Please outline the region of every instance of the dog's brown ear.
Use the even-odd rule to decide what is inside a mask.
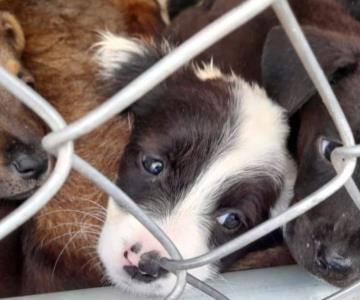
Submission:
[[[270,32],[265,43],[262,58],[262,75],[263,83],[268,93],[274,100],[287,109],[290,115],[291,115],[301,108],[311,97],[317,93],[316,89],[292,46],[284,30],[280,27],[274,27]],[[356,70],[357,66],[357,59],[355,54],[358,50],[355,43],[350,39],[345,39],[341,35],[308,26],[303,28],[306,37],[330,83],[337,83]]]
[[[11,14],[10,13],[5,11],[1,11],[0,14],[0,28],[1,34],[3,34],[8,43],[12,45],[16,52],[19,56],[21,55],[24,49],[25,45],[25,39],[23,31],[21,26],[17,19]]]

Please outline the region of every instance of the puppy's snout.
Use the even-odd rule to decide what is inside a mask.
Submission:
[[[351,271],[351,259],[338,253],[335,249],[325,247],[325,246],[317,242],[316,249],[315,262],[319,269],[325,271],[329,271],[334,272],[345,275]]]
[[[20,177],[24,179],[38,179],[41,175],[45,173],[48,167],[48,158],[44,155],[29,152],[25,150],[20,150],[15,153],[11,162],[11,164]]]
[[[139,252],[140,250],[136,251],[139,253],[136,253],[131,250],[134,247],[130,247],[130,251],[124,251],[124,257],[128,259],[130,258],[130,254],[134,254],[138,256],[138,266],[132,265],[125,266],[123,267],[126,273],[131,276],[131,278],[145,283],[149,283],[154,281],[167,274],[167,271],[161,267],[159,263],[160,257],[159,253],[156,251],[151,251],[141,254]],[[137,247],[135,250],[139,249]]]

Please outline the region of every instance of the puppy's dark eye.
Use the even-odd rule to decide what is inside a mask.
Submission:
[[[320,141],[320,151],[323,156],[329,161],[331,161],[331,153],[337,148],[343,146],[342,143],[328,139],[324,138],[321,138]]]
[[[234,211],[227,211],[217,217],[217,222],[227,230],[232,231],[234,231],[242,227],[247,227],[247,224],[244,217],[238,212]]]
[[[160,160],[149,156],[144,156],[142,159],[142,164],[145,170],[150,173],[154,175],[158,175],[162,172],[164,167],[164,163]]]

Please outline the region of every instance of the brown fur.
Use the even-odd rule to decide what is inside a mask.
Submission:
[[[155,35],[159,33],[164,26],[163,22],[160,15],[160,8],[157,1],[142,0],[111,0],[115,5],[123,7],[124,11],[126,11],[126,14],[124,14],[124,19],[127,26],[127,31],[137,35]]]
[[[39,185],[42,180],[28,180],[23,178],[12,166],[12,159],[15,145],[29,146],[39,153],[41,153],[40,144],[40,139],[43,134],[45,129],[39,119],[27,109],[24,105],[8,92],[4,89],[0,87],[0,197],[0,219],[4,218],[18,206],[18,202],[13,199],[20,200],[31,194],[34,189]],[[0,64],[11,73],[29,83],[32,83],[32,76],[27,72],[22,63],[21,58],[25,43],[24,35],[20,25],[13,15],[7,12],[0,11]],[[0,241],[0,272],[1,276],[0,285],[0,297],[4,297],[11,296],[17,293],[21,278],[20,230],[18,230]]]
[[[272,10],[268,8],[265,12],[251,20],[199,55],[198,60],[209,61],[212,57],[215,63],[225,71],[233,70],[247,80],[252,81],[261,82],[261,68],[260,61],[264,43],[268,32],[274,26],[279,24]],[[357,26],[353,23],[346,22],[347,17],[344,9],[337,4],[335,0],[292,0],[290,3],[299,21],[303,26],[307,25],[311,25],[319,27],[325,30],[333,30],[339,32],[353,32],[357,30]],[[174,35],[181,40],[185,40],[204,27],[237,5],[242,3],[247,0],[205,0],[202,5],[185,10],[175,18],[164,34]],[[332,15],[327,12],[334,11]]]
[[[20,232],[19,230],[4,238],[0,243],[0,272],[1,276],[0,287],[0,297],[8,297],[12,296],[17,295],[18,291],[18,287],[20,283],[21,279],[21,261]],[[6,203],[0,202],[0,219],[1,219],[10,213],[15,209],[17,205],[13,203]]]
[[[1,2],[0,6],[13,11],[20,20],[24,28],[27,41],[25,56],[27,66],[32,70],[37,82],[36,89],[58,109],[68,122],[76,120],[105,100],[97,91],[96,70],[93,63],[91,47],[98,39],[97,30],[109,30],[116,33],[145,34],[149,29],[151,33],[157,25],[152,24],[157,17],[150,1],[127,1],[123,7],[123,1],[101,0],[55,0],[51,1],[37,0],[10,0]],[[22,293],[27,294],[49,292],[102,285],[102,269],[95,254],[96,240],[104,215],[103,208],[106,204],[107,196],[90,182],[73,172],[63,189],[26,227],[23,242],[24,259]],[[123,147],[126,143],[129,127],[127,121],[117,118],[110,121],[76,142],[76,152],[110,178],[114,178]],[[129,12],[132,3],[136,4],[136,11]],[[130,14],[132,20],[130,24],[126,23]],[[141,13],[140,17],[136,19],[137,13]]]
[[[275,266],[288,265],[293,263],[293,259],[289,251],[285,245],[280,245],[274,247],[259,251],[255,251],[248,254],[237,262],[232,266],[225,270],[228,272],[244,270],[260,268],[275,267]]]

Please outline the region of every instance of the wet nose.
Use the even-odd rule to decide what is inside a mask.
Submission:
[[[124,266],[124,269],[132,278],[145,283],[149,283],[154,281],[158,279],[168,273],[166,270],[161,267],[158,263],[160,256],[157,251],[152,251],[144,253],[140,257],[140,259],[137,267],[135,266]]]
[[[167,271],[161,267],[159,263],[160,259],[160,255],[155,251],[151,251],[141,255],[139,263],[139,271],[145,274],[147,274],[155,278],[157,278],[161,276],[162,275],[167,273]]]
[[[48,160],[45,155],[38,154],[34,153],[28,153],[25,151],[18,151],[13,157],[11,164],[16,172],[24,179],[37,179],[47,170],[48,164]]]
[[[325,270],[338,273],[345,274],[351,271],[351,259],[347,257],[341,255],[336,251],[335,250],[330,248],[326,248],[323,246],[319,246],[316,254],[315,261],[319,268]]]

